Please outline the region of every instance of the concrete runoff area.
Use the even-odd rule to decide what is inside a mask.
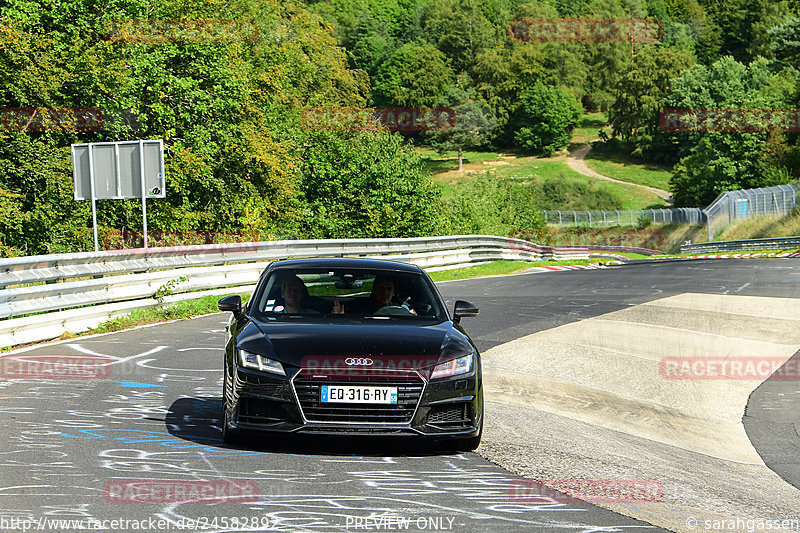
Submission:
[[[800,519],[800,492],[766,467],[748,438],[741,421],[750,395],[764,379],[704,379],[698,375],[684,379],[667,379],[660,364],[665,358],[697,358],[705,361],[766,360],[778,367],[800,349],[800,299],[685,293],[653,301],[535,333],[487,350],[483,355],[487,408],[487,425],[480,453],[510,470],[535,479],[657,479],[665,489],[660,501],[632,503],[598,502],[600,506],[676,531],[696,531],[706,529],[692,520]]]

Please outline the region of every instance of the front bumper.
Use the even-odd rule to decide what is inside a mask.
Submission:
[[[234,368],[230,398],[225,399],[231,428],[249,432],[299,433],[336,435],[353,434],[376,436],[411,436],[446,439],[455,437],[464,438],[477,436],[480,431],[483,399],[479,372],[474,370],[470,373],[447,379],[429,381],[416,371],[378,372],[352,376],[316,376],[300,369],[289,370],[290,377],[277,376],[238,367]],[[390,405],[370,404],[322,404],[320,400],[320,385],[351,385],[392,386],[398,388],[398,403]]]

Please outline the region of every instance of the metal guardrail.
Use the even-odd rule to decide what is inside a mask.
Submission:
[[[0,259],[0,346],[10,346],[54,338],[68,331],[79,332],[137,308],[159,305],[154,296],[160,288],[169,286],[167,302],[213,294],[251,291],[262,270],[271,262],[280,259],[319,257],[360,257],[381,258],[417,264],[429,270],[448,268],[495,260],[588,259],[587,247],[549,247],[517,239],[479,235],[396,239],[308,240],[209,245],[66,254]]]
[[[522,240],[493,236],[470,235],[460,236],[409,238],[268,241],[252,243],[237,243],[155,248],[33,256],[0,259],[0,290],[15,284],[62,281],[68,279],[199,266],[212,266],[248,262],[270,261],[298,257],[333,257],[420,253],[479,248],[504,248],[538,254],[547,259],[556,253],[556,248],[540,245]]]
[[[785,249],[800,249],[800,236],[783,238],[767,238],[746,240],[726,241],[699,243],[684,245],[681,246],[681,253],[707,253],[737,251],[778,250]]]

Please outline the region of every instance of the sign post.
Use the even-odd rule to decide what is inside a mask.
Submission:
[[[148,248],[146,198],[165,198],[164,159],[163,140],[140,140],[131,141],[72,144],[73,172],[76,201],[90,199],[92,203],[93,232],[95,251],[99,251],[97,230],[96,199],[142,199],[144,247]]]

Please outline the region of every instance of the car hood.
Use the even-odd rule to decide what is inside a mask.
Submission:
[[[367,357],[377,362],[390,360],[405,367],[419,369],[475,351],[468,337],[448,321],[433,323],[390,321],[336,322],[330,323],[289,321],[262,322],[251,320],[241,331],[237,338],[237,346],[242,349],[263,355],[293,366],[309,366],[309,360],[317,362],[321,359],[328,361],[357,357]]]

